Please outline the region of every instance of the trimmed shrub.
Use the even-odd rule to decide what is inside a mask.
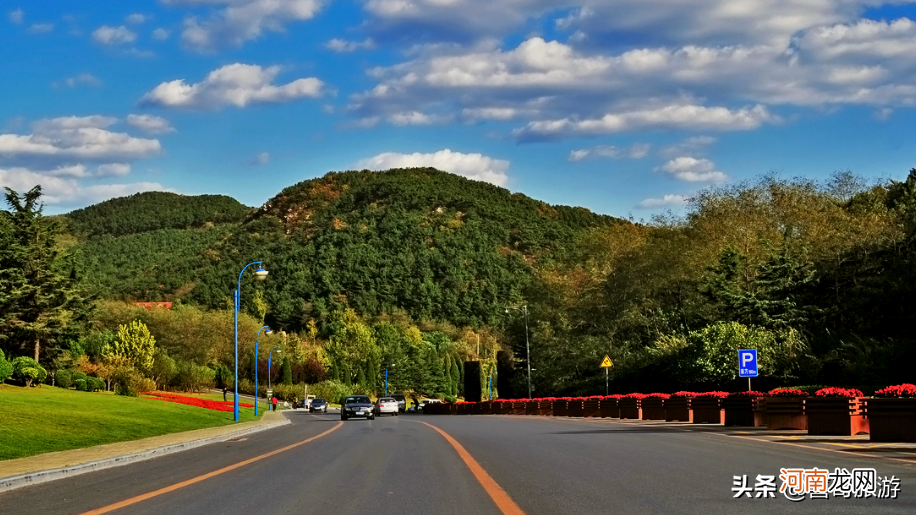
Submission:
[[[132,367],[118,367],[113,374],[113,384],[115,393],[119,395],[132,396],[139,396],[140,393],[146,391],[153,391],[155,388],[155,382],[150,379],[143,377],[137,370]]]
[[[209,367],[196,364],[192,362],[183,361],[178,363],[177,372],[174,377],[172,384],[184,391],[191,392],[200,392],[205,388],[213,387],[216,372]]]
[[[88,378],[92,383],[92,387],[91,385],[90,391],[96,392],[98,391],[102,391],[106,389],[106,385],[105,381],[99,378],[93,377]]]
[[[75,370],[71,372],[72,382],[74,382],[78,380],[86,380],[88,376],[84,372],[77,370]]]
[[[39,384],[47,378],[47,371],[31,358],[25,356],[21,356],[12,360],[11,364],[13,369],[12,376],[15,380],[20,381],[27,387],[35,383]]]
[[[13,367],[11,363],[7,361],[4,354],[2,350],[0,350],[0,385],[8,378],[12,375],[13,371]]]
[[[351,388],[338,381],[328,380],[309,386],[309,394],[325,399],[328,403],[339,403],[348,395],[353,393]]]
[[[66,369],[62,369],[57,371],[55,375],[55,382],[58,387],[65,388],[69,388],[73,384],[73,380],[71,371]]]
[[[87,391],[87,383],[86,379],[77,379],[73,382],[76,389],[76,390],[81,391]]]

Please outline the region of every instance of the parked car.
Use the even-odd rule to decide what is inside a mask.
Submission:
[[[365,417],[369,420],[374,420],[375,416],[374,406],[368,396],[362,395],[353,395],[345,398],[341,408],[341,420],[347,420],[351,417]]]
[[[438,399],[425,399],[420,402],[420,403],[417,409],[421,411],[429,404],[442,403],[442,400]]]
[[[402,394],[398,393],[394,393],[390,397],[395,399],[398,403],[398,412],[405,412],[407,405],[406,397]]]
[[[309,412],[320,412],[327,413],[328,407],[328,403],[322,398],[316,398],[311,401],[309,408]]]
[[[397,400],[392,397],[383,397],[378,399],[375,409],[376,415],[387,414],[397,416],[399,415],[399,405]]]

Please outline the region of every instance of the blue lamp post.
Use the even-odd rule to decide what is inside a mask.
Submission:
[[[238,279],[237,288],[234,293],[235,331],[235,361],[234,416],[235,422],[239,421],[238,373],[238,323],[240,304],[240,285],[242,276],[245,270],[252,265],[257,264],[258,267],[254,274],[257,280],[263,281],[269,273],[261,267],[262,262],[252,262],[243,267]]]
[[[268,370],[269,378],[268,389],[271,389],[270,375],[271,373],[271,366],[272,352],[278,349],[278,354],[282,351],[279,351],[279,347],[280,346],[276,346],[270,350],[269,355]],[[269,398],[268,400],[268,404],[270,402]]]
[[[256,417],[258,414],[259,395],[258,382],[258,364],[259,354],[258,350],[259,338],[262,330],[266,329],[267,330],[263,333],[268,336],[273,333],[268,326],[263,326],[259,331],[256,340],[255,365],[255,403],[254,412]]]
[[[396,366],[393,363],[386,367],[385,372],[385,395],[387,398],[388,394],[388,384],[389,368]]]

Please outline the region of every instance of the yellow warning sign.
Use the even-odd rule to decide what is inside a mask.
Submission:
[[[613,363],[608,356],[605,356],[600,366],[602,368],[609,368],[613,366]]]

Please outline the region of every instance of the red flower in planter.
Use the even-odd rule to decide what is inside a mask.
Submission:
[[[767,395],[758,391],[742,391],[740,392],[733,392],[728,394],[728,397],[734,398],[737,397],[759,397]]]
[[[788,388],[780,388],[769,391],[767,395],[771,397],[806,397],[810,395],[802,390]]]
[[[815,393],[815,397],[862,397],[865,395],[859,389],[849,389],[833,387],[818,389]]]
[[[623,398],[638,399],[642,399],[646,397],[646,395],[641,393],[631,393],[623,396]]]
[[[606,396],[602,397],[599,398],[603,399],[619,399],[625,397],[624,395],[620,394],[613,394],[611,395]]]
[[[888,397],[892,398],[901,397],[916,397],[916,385],[907,383],[898,385],[890,386],[875,392],[875,397]]]
[[[698,398],[725,398],[730,396],[729,392],[719,391],[713,391],[709,392],[699,393],[697,395]]]
[[[673,397],[696,397],[700,395],[700,394],[694,392],[684,391],[678,391],[671,395]]]
[[[667,399],[671,397],[671,395],[670,394],[660,393],[651,393],[653,394],[649,394],[645,397],[654,398]]]

